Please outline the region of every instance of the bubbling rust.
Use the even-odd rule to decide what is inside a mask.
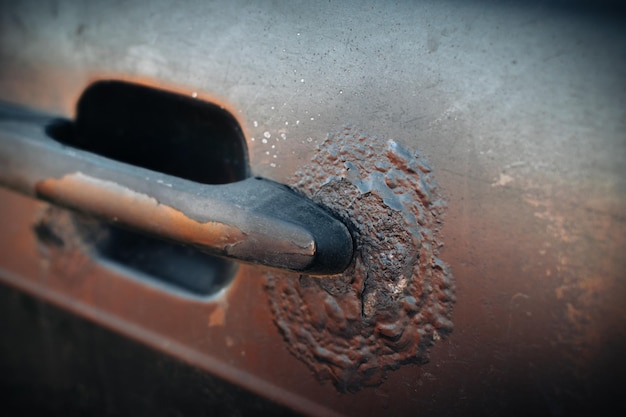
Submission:
[[[355,242],[355,259],[343,274],[324,278],[271,271],[268,275],[267,289],[276,324],[283,334],[291,353],[307,364],[320,380],[331,380],[339,391],[355,392],[367,386],[378,386],[386,377],[387,372],[407,363],[428,361],[428,351],[432,345],[452,331],[451,313],[455,299],[453,278],[447,265],[439,259],[440,241],[438,235],[445,204],[439,194],[429,166],[419,154],[413,154],[397,143],[362,134],[347,126],[340,133],[329,135],[320,146],[310,165],[295,172],[295,188],[330,210],[350,226]]]

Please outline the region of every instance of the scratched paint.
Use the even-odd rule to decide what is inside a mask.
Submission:
[[[149,195],[134,191],[120,184],[95,178],[77,171],[59,179],[52,178],[38,182],[36,186],[37,194],[67,206],[77,208],[100,216],[115,223],[122,223],[141,228],[151,233],[165,235],[176,240],[213,248],[223,247],[225,251],[244,240],[246,235],[234,227],[217,222],[201,222],[191,218],[180,210],[161,203]]]
[[[296,172],[293,179],[295,188],[332,211],[350,227],[356,243],[356,254],[352,265],[342,274],[327,279],[272,271],[268,273],[267,289],[276,324],[284,336],[291,353],[307,364],[321,381],[330,380],[338,390],[355,392],[365,387],[380,385],[390,370],[397,369],[402,364],[427,362],[430,347],[451,332],[453,327],[451,316],[455,300],[454,283],[449,267],[439,259],[440,242],[439,231],[446,204],[439,194],[431,169],[422,156],[409,151],[398,143],[366,135],[348,126],[338,133],[329,135],[319,147],[310,164]]]

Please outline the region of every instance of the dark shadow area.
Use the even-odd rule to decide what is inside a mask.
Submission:
[[[0,388],[3,398],[1,415],[7,416],[255,416],[297,416],[294,412],[255,394],[217,378],[110,331],[8,287],[0,285],[0,357]]]
[[[521,7],[531,9],[544,8],[548,11],[553,11],[561,13],[565,15],[570,13],[592,17],[610,16],[615,17],[622,17],[626,16],[626,3],[622,0],[476,0],[474,1],[465,1],[464,4],[485,7]]]
[[[217,105],[174,93],[119,81],[100,81],[87,88],[78,101],[76,119],[73,123],[60,121],[49,127],[48,132],[54,139],[64,144],[101,155],[122,162],[205,184],[221,184],[235,182],[248,177],[248,168],[246,144],[240,127],[232,115]]]

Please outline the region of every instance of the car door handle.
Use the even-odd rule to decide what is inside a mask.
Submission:
[[[152,235],[191,246],[212,254],[251,263],[316,275],[339,274],[350,264],[353,254],[353,241],[347,227],[322,207],[286,186],[264,178],[254,177],[230,184],[207,185],[120,162],[58,143],[46,135],[45,128],[50,119],[28,116],[27,111],[7,105],[0,105],[0,184],[13,190]]]

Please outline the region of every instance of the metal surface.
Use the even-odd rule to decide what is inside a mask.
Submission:
[[[0,17],[0,95],[3,99],[71,118],[78,97],[92,80],[118,78],[167,87],[226,106],[238,118],[247,139],[252,173],[290,185],[299,166],[310,163],[328,132],[338,132],[347,124],[422,152],[433,165],[433,172],[449,203],[442,225],[442,259],[450,264],[457,281],[453,334],[432,349],[429,363],[402,366],[379,385],[354,394],[340,393],[330,384],[322,384],[290,353],[273,322],[260,268],[242,266],[231,286],[212,299],[191,301],[135,281],[70,248],[50,251],[31,231],[45,204],[1,189],[0,277],[2,281],[307,414],[312,415],[593,415],[624,407],[620,392],[626,373],[621,357],[626,341],[625,278],[626,254],[626,124],[625,109],[626,35],[622,12],[607,6],[587,6],[579,2],[495,2],[474,0],[461,2],[290,2],[285,5],[243,1],[170,3],[163,1],[125,3],[42,1],[3,2]]]
[[[188,244],[213,254],[272,267],[316,274],[335,274],[343,271],[352,260],[352,238],[346,227],[320,207],[283,185],[259,177],[224,185],[205,185],[121,163],[59,144],[46,136],[45,128],[52,121],[37,122],[13,109],[3,112],[0,107],[0,183],[14,190],[145,232],[181,243]]]

